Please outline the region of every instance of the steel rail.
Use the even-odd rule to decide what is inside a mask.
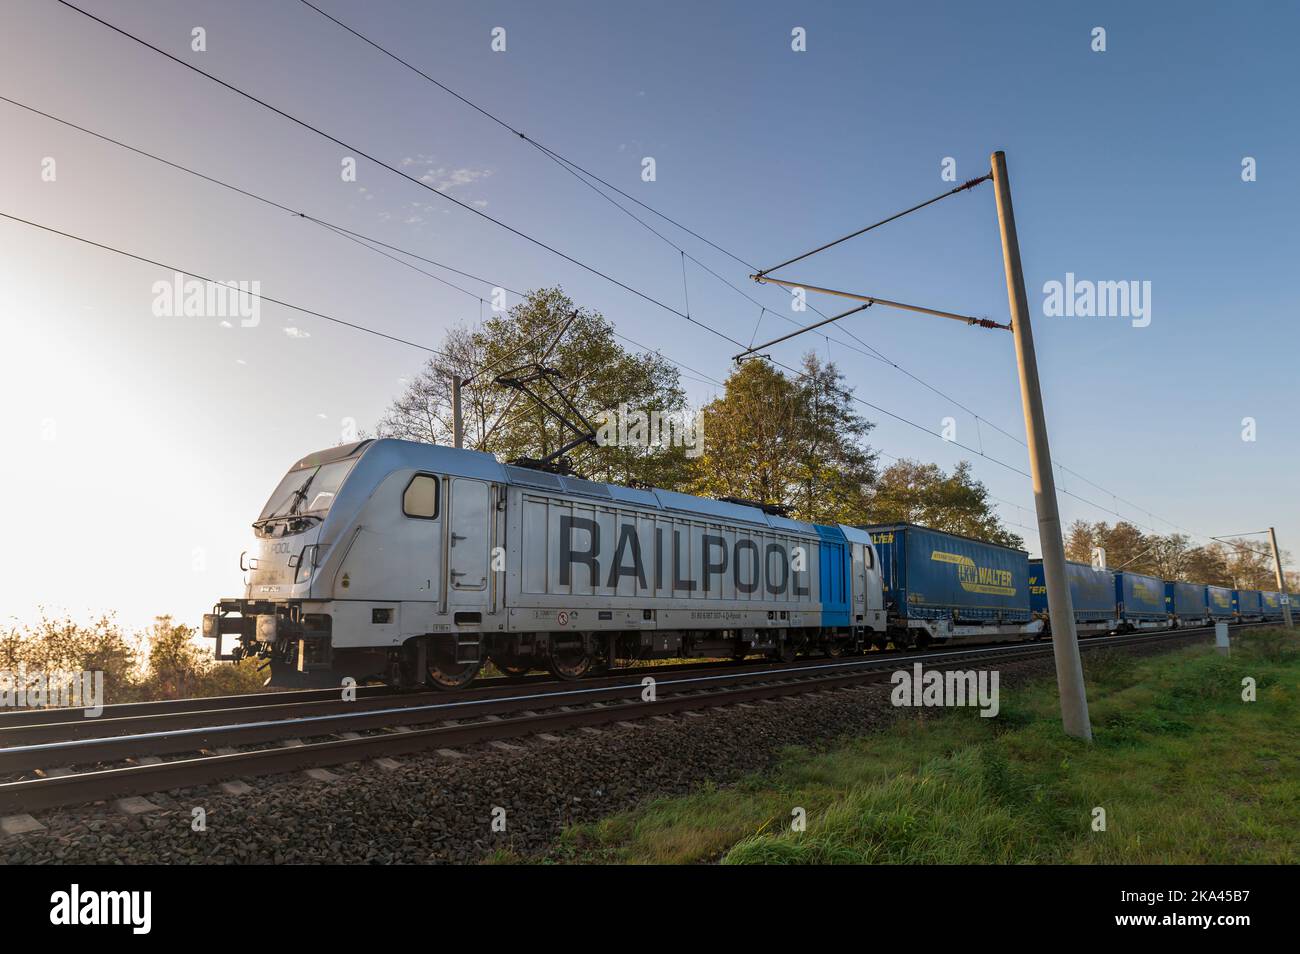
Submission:
[[[138,729],[119,733],[67,738],[68,723],[0,732],[0,773],[16,773],[138,757],[196,751],[218,745],[255,744],[302,735],[313,736],[501,714],[528,708],[548,708],[574,703],[606,703],[638,698],[644,689],[643,677],[633,682],[624,676],[559,684],[563,687],[532,692],[497,688],[477,697],[432,695],[420,694],[410,704],[358,710],[356,704],[333,700],[323,704],[334,712],[303,712],[304,706],[282,706],[169,716],[140,720],[113,720]],[[957,657],[967,659],[990,653],[1001,653],[1028,645],[1022,642],[989,647],[979,646],[939,650],[908,655],[886,654],[816,663],[807,662],[756,668],[712,668],[685,675],[676,674],[677,667],[667,667],[673,678],[656,678],[656,690],[697,691],[731,683],[807,678],[838,671],[849,672],[896,668],[898,664]],[[212,716],[218,719],[246,719],[250,716],[265,716],[254,721],[188,723],[193,719]],[[92,729],[100,728],[99,719],[85,723]],[[185,720],[167,726],[165,719]]]
[[[775,681],[697,693],[680,693],[649,702],[641,701],[495,719],[374,735],[314,742],[292,747],[263,749],[24,780],[0,784],[0,812],[33,811],[128,795],[191,787],[234,778],[260,776],[325,765],[335,765],[441,747],[455,747],[658,715],[841,688],[888,678],[895,667],[882,664],[929,660],[932,668],[941,670],[978,659],[1008,661],[1049,655],[1052,644],[1037,642],[874,660],[877,666],[844,671],[832,663],[809,668],[823,671],[806,679],[791,679],[787,671],[768,671]],[[1080,640],[1080,647],[1089,649],[1157,643],[1210,634],[1211,627],[1096,637]]]
[[[340,700],[344,686],[319,689],[291,690],[114,704],[105,706],[102,714],[92,720],[84,715],[84,707],[68,707],[22,710],[0,714],[0,739],[6,730],[31,726],[52,726],[56,724],[106,723],[116,719],[135,718],[157,718],[183,713],[213,713],[223,710],[250,710],[265,706],[302,705]],[[565,685],[566,681],[541,672],[518,678],[491,676],[480,679],[470,688],[454,691],[459,695],[516,690],[521,686],[537,684]],[[368,700],[394,701],[406,697],[420,697],[451,693],[429,688],[400,690],[378,685],[356,686],[357,701]],[[588,677],[592,679],[606,679],[648,674],[658,671],[682,671],[718,667],[716,662],[701,661],[667,666],[628,666],[611,669],[608,676]],[[734,668],[738,662],[726,664]]]

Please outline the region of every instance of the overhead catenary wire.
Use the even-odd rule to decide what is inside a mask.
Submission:
[[[979,177],[973,178],[950,190],[839,238],[766,269],[757,270],[756,276],[761,278],[774,271],[807,258],[894,221],[944,199],[970,189],[985,181],[992,180],[992,173]]]
[[[662,301],[653,297],[586,263],[500,220],[474,207],[440,191],[390,165],[362,150],[350,145],[313,125],[292,115],[225,81],[169,53],[133,34],[101,18],[96,16],[66,0],[58,0],[61,4],[140,44],[172,61],[193,71],[246,98],[323,137],[367,159],[421,187],[433,192],[440,197],[461,207],[475,215],[493,223],[527,241],[538,246],[579,267],[623,289],[700,327],[741,347],[745,346],[729,336],[706,324],[695,319],[689,315],[681,312]],[[975,179],[963,184],[944,194],[917,205],[899,214],[855,232],[851,234],[796,258],[788,260],[780,265],[764,270],[764,274],[806,257],[811,254],[853,237],[901,216],[917,210],[948,196],[965,190],[979,183],[983,179]],[[867,406],[872,407],[899,419],[904,420],[901,416],[893,414],[855,397],[854,399]],[[669,221],[665,216],[631,196],[627,196],[628,198]],[[496,117],[467,100],[463,100],[468,104],[496,121],[500,122]],[[713,247],[730,255],[713,243],[695,233],[690,233]],[[1105,512],[1112,513],[1124,520],[1121,515],[1107,508],[1092,504]],[[550,152],[546,147],[542,146],[534,140],[527,139],[545,151]],[[1005,465],[1004,463],[985,454],[979,454],[981,456]],[[943,438],[923,426],[921,429],[936,436]],[[443,87],[459,98],[464,99],[449,88]],[[311,7],[323,15],[329,16],[318,8]],[[1178,525],[1168,521],[1163,521],[1179,529]],[[328,17],[341,25],[345,26],[333,17]],[[972,448],[965,448],[975,453],[980,453]],[[361,37],[375,46],[368,38]],[[620,194],[627,195],[617,188]],[[436,83],[431,77],[425,77]],[[679,225],[685,231],[691,231]],[[799,375],[794,369],[788,369]],[[349,28],[350,32],[357,33]],[[1132,506],[1131,502],[1125,501]],[[401,59],[394,56],[394,59]],[[1092,481],[1087,481],[1092,485]]]
[[[594,179],[672,225],[725,255],[752,269],[753,266],[691,229],[553,150],[501,118],[389,50],[367,36],[307,0],[299,0],[304,5],[380,52],[426,80],[558,162],[565,164]]]
[[[227,284],[182,267],[168,264],[14,215],[0,211],[1,217],[106,251],[224,287],[232,287]],[[449,357],[446,353],[422,344],[348,321],[274,297],[241,289],[233,289],[247,296],[273,303],[315,317],[443,357]],[[839,388],[828,388],[833,392],[907,425],[976,455],[1028,479],[1029,473],[1014,465],[955,440],[950,440],[921,424]],[[1104,512],[1123,518],[1113,510],[1072,492],[1062,489],[1062,493]],[[775,365],[799,377],[805,377],[805,373],[774,360]]]
[[[0,100],[90,136],[267,205],[308,222],[324,227],[341,235],[345,234],[418,259],[432,265],[492,287],[499,287],[489,280],[446,264],[385,243],[378,239],[291,207],[274,199],[202,172],[188,166],[81,125],[1,94]],[[438,279],[477,300],[483,297],[439,278]]]
[[[767,309],[734,284],[647,223],[594,184],[598,183],[754,272],[756,265],[622,189],[568,157],[561,154],[467,97],[308,0],[299,0],[302,4],[368,45],[535,148],[577,179],[712,276],[751,301],[785,321],[803,327],[789,316]],[[868,351],[864,351],[844,343],[849,349],[882,361],[974,417],[979,418],[976,412],[906,369],[847,329],[839,329]],[[995,429],[1025,445],[1011,434],[993,423]],[[813,311],[825,319],[827,315],[812,305]],[[972,182],[953,191],[969,187]],[[829,344],[830,337],[824,336]]]
[[[766,274],[839,244],[956,194],[969,190],[983,182],[991,179],[991,173],[970,179],[948,191],[810,251],[764,270],[757,270],[753,264],[595,174],[568,158],[555,151],[500,117],[391,51],[374,40],[308,0],[299,0],[302,4],[378,51],[424,79],[550,157],[558,163],[566,165],[603,185],[672,225],[760,275]],[[973,410],[923,380],[877,351],[879,358],[918,383],[972,415],[978,423],[981,419]],[[1189,535],[1204,536],[1203,534],[1194,534],[1177,524],[1154,515],[1133,503],[1112,493],[1105,488],[1062,464],[1057,464],[1060,468],[1121,501],[1127,505]],[[1027,446],[1025,441],[991,421],[982,419],[997,431],[1023,446]],[[867,344],[845,329],[846,333],[862,344]],[[798,324],[786,316],[773,312],[784,319]],[[825,314],[813,309],[825,319]],[[610,199],[619,208],[625,208]],[[634,219],[642,221],[633,214]],[[657,230],[649,229],[659,235]],[[631,211],[624,209],[631,216]]]
[[[490,279],[482,277],[342,225],[296,209],[269,197],[238,186],[185,165],[11,98],[0,95],[0,100],[82,133],[282,211],[295,218],[312,223],[430,278],[464,293],[483,304],[482,297],[383,250],[388,250],[502,290],[521,298],[526,297],[526,292]],[[569,319],[565,314],[547,325],[534,336],[477,370],[476,375],[489,370],[516,354],[526,346]],[[665,356],[671,363],[692,373],[703,383],[724,386],[722,382],[696,369]],[[614,336],[644,351],[662,355],[662,351],[635,341],[614,330]]]
[[[171,54],[136,35],[75,5],[68,0],[56,0],[61,4],[131,40],[304,128],[457,206],[646,301],[671,312],[700,327],[715,333],[721,333],[664,302],[565,252],[489,214],[469,203],[464,202],[405,172],[364,150],[359,148],[223,79]]]
[[[186,268],[169,264],[104,243],[99,242],[5,212],[0,210],[0,217],[67,238],[74,241],[190,277],[200,281],[225,288],[242,296],[279,305],[304,314],[442,357],[449,357],[443,351],[408,339],[349,321],[274,297],[256,292],[206,276]]]
[[[374,237],[291,207],[274,199],[199,171],[193,168],[5,96],[0,95],[0,100],[82,133],[162,164],[284,212],[297,219],[314,224],[373,252],[414,270],[483,304],[483,296],[384,251],[396,252],[409,257],[495,288],[500,288],[520,298],[526,297],[524,292],[505,286],[422,255],[411,250],[392,245]],[[546,328],[505,355],[476,370],[476,374],[490,370],[553,328]],[[563,316],[553,324],[557,325],[568,319]]]
[[[377,42],[308,0],[299,0],[302,4],[532,146],[569,171],[578,179],[713,276],[748,298],[742,290],[715,272],[588,181],[593,180],[756,273],[765,274],[925,207],[947,197],[969,189],[991,178],[991,174],[969,180],[951,190],[857,231],[819,249],[760,272],[754,264],[632,195],[569,158],[557,152]],[[975,411],[903,367],[846,329],[840,330],[874,353],[875,357],[972,416],[978,422],[981,418]],[[1025,441],[993,422],[984,420],[998,432],[1025,447]],[[770,313],[802,328],[794,319],[775,311]],[[813,311],[825,318],[825,314],[813,307]],[[1086,481],[1093,486],[1105,490],[1091,481]],[[770,310],[750,298],[764,310]],[[1167,521],[1163,521],[1178,529],[1183,529]]]

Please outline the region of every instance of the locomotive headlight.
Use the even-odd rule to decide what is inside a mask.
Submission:
[[[304,547],[296,559],[296,566],[294,580],[295,584],[307,581],[318,564],[318,545],[311,544]]]

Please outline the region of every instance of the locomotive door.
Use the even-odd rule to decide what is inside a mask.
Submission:
[[[482,606],[488,586],[489,546],[492,516],[489,499],[489,486],[487,482],[465,478],[453,478],[450,483],[449,517],[448,580],[449,602],[454,604]]]

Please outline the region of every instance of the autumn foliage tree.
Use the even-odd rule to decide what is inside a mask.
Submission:
[[[1166,535],[1143,531],[1132,523],[1123,521],[1112,524],[1079,520],[1070,525],[1066,540],[1066,558],[1090,563],[1093,547],[1105,548],[1107,566],[1111,569],[1148,574],[1166,580],[1179,580],[1227,587],[1271,591],[1277,588],[1270,548],[1260,542],[1242,538],[1211,542],[1203,546],[1195,546],[1186,535],[1177,533]],[[1284,551],[1282,555],[1284,565],[1290,561],[1290,555]]]
[[[863,441],[871,426],[853,411],[838,370],[811,355],[804,357],[802,377],[790,378],[762,360],[744,362],[726,381],[724,393],[702,409],[705,452],[695,463],[692,491],[707,496],[729,496],[789,507],[793,517],[823,523],[863,521],[875,472],[875,456]]]
[[[1002,525],[985,486],[972,476],[970,463],[962,460],[949,475],[935,464],[902,459],[885,469],[876,485],[870,507],[871,523],[908,522],[1016,548],[1023,548],[1023,539]]]
[[[553,381],[595,429],[610,414],[625,418],[636,410],[682,420],[689,412],[676,368],[658,353],[633,353],[619,343],[609,321],[596,311],[578,307],[559,287],[536,290],[507,312],[492,315],[478,328],[455,327],[446,336],[441,348],[445,355],[432,357],[379,421],[378,435],[432,443],[452,444],[451,380],[456,376],[469,381],[461,388],[466,447],[496,454],[502,460],[545,457],[576,437],[531,398],[496,380],[513,371],[524,377],[540,364],[553,373]],[[659,433],[608,446],[583,445],[566,454],[574,471],[599,480],[679,489],[689,480],[688,446],[678,440],[661,447],[650,443]],[[582,426],[542,382],[528,386]]]

